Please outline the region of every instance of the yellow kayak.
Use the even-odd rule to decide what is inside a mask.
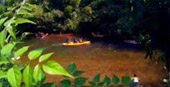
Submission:
[[[78,46],[85,45],[89,45],[90,43],[90,41],[85,41],[81,43],[78,42],[78,43],[69,42],[71,43],[62,43],[63,46]]]

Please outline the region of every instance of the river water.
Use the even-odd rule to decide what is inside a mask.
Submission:
[[[102,79],[103,79],[105,75],[112,77],[113,73],[119,77],[126,76],[133,76],[133,74],[137,74],[137,75],[140,79],[141,84],[142,83],[149,84],[155,84],[153,85],[161,84],[162,79],[165,75],[164,64],[162,63],[156,63],[153,61],[149,59],[144,60],[145,54],[145,53],[139,50],[128,49],[123,47],[126,47],[126,45],[122,46],[120,49],[112,44],[105,44],[101,42],[93,42],[89,45],[85,46],[71,47],[66,47],[61,45],[61,44],[68,35],[64,34],[63,34],[58,35],[52,34],[41,40],[39,39],[35,39],[35,38],[25,41],[27,42],[23,45],[27,45],[31,46],[30,50],[32,50],[36,48],[46,47],[47,49],[42,53],[52,52],[56,53],[48,60],[52,60],[56,61],[66,68],[66,66],[67,66],[73,62],[76,64],[78,69],[84,71],[83,77],[87,77],[91,80],[93,77],[99,73],[102,75]],[[57,82],[63,79],[62,78],[61,76],[48,75],[47,73],[47,77],[46,82]],[[25,63],[23,64],[28,64],[30,63],[34,66],[38,63],[37,60],[33,61],[29,61],[26,53],[22,58],[21,61]],[[83,40],[85,40],[84,37]]]

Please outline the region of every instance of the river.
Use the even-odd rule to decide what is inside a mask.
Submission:
[[[80,46],[74,47],[66,47],[61,45],[61,44],[67,36],[66,34],[54,35],[56,34],[52,34],[43,39],[37,39],[33,38],[29,40],[28,39],[24,45],[29,45],[30,47],[31,45],[30,50],[37,48],[46,47],[47,49],[43,53],[52,52],[56,53],[48,60],[52,60],[56,61],[66,68],[66,66],[72,63],[73,62],[76,64],[78,69],[84,71],[83,77],[87,77],[91,79],[96,75],[99,73],[102,75],[102,79],[103,79],[105,75],[112,77],[113,73],[119,77],[126,76],[133,76],[133,74],[138,74],[136,75],[140,78],[140,82],[142,83],[156,85],[161,84],[162,79],[165,75],[164,64],[162,63],[157,63],[152,60],[148,59],[144,60],[145,54],[145,53],[139,50],[135,50],[127,48],[118,48],[112,44],[105,44],[101,42],[93,42],[89,45]],[[61,76],[47,75],[46,83],[47,82],[57,82],[61,80],[62,80]],[[22,57],[21,61],[25,64],[32,63],[30,64],[34,66],[37,64],[37,60],[33,61],[30,62],[27,57],[27,53]]]

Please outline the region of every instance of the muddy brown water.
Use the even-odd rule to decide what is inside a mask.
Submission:
[[[103,79],[105,75],[112,77],[114,73],[115,74],[119,77],[126,76],[133,76],[133,74],[138,74],[136,75],[140,78],[140,82],[145,84],[149,84],[156,85],[162,84],[162,78],[165,76],[166,72],[164,68],[163,69],[164,65],[163,63],[156,63],[153,61],[149,59],[144,60],[145,54],[144,52],[143,52],[125,49],[115,49],[114,46],[110,45],[105,45],[99,42],[100,43],[90,43],[92,44],[86,46],[70,47],[66,47],[61,45],[61,44],[67,36],[68,35],[53,35],[55,34],[47,36],[45,39],[39,40],[41,39],[33,39],[27,40],[25,44],[23,45],[29,45],[31,46],[30,50],[37,48],[46,47],[47,49],[42,53],[52,52],[56,53],[48,60],[52,60],[56,61],[66,68],[67,66],[73,62],[77,65],[77,69],[81,70],[86,72],[81,76],[85,77],[88,77],[90,81],[95,75],[97,75],[99,72],[102,76],[102,80]],[[46,82],[58,82],[64,79],[60,76],[55,75],[49,75],[47,74]],[[25,64],[30,64],[34,66],[38,63],[37,60],[31,61],[28,60],[27,54],[26,54],[22,57],[21,61]]]

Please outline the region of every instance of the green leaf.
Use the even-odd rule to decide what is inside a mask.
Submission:
[[[37,84],[42,83],[45,81],[45,77],[46,78],[44,73],[41,69],[40,64],[37,64],[34,69],[34,74],[33,75],[34,79]]]
[[[66,79],[70,78],[67,76],[66,76],[62,76]]]
[[[15,41],[16,39],[16,34],[15,27],[12,27],[11,25],[6,27],[9,33]]]
[[[119,85],[116,87],[125,87],[123,85]]]
[[[26,87],[32,87],[33,79],[33,70],[31,66],[29,64],[24,70],[23,74],[24,82]]]
[[[112,81],[114,84],[118,84],[120,80],[119,79],[116,75],[113,75],[112,80]]]
[[[0,59],[0,61],[4,61],[2,62],[6,61],[4,62],[9,61],[8,57],[6,56],[2,56]]]
[[[29,48],[29,46],[25,46],[19,49],[15,52],[14,51],[14,56],[17,57],[19,57],[23,55]]]
[[[131,78],[128,76],[123,76],[122,79],[122,83],[125,85],[130,85],[131,81]]]
[[[25,69],[25,66],[20,64],[19,63],[18,67],[21,72]]]
[[[4,22],[9,18],[7,17],[3,17],[5,18],[0,19],[0,28]]]
[[[96,75],[93,79],[93,81],[98,82],[100,81],[100,74]]]
[[[89,83],[92,87],[97,85],[96,84],[96,83],[92,81],[89,82]]]
[[[87,79],[85,78],[79,77],[81,78],[76,78],[75,81],[76,86],[77,85],[81,85],[81,86],[85,83]]]
[[[33,7],[37,6],[32,4],[26,3],[25,4],[22,8],[28,10],[29,11],[33,11],[31,10],[35,8]]]
[[[10,43],[6,45],[1,49],[1,55],[10,55],[15,45],[15,44]]]
[[[3,16],[9,16],[13,14],[13,11],[9,10],[11,11],[7,11],[3,13]]]
[[[41,86],[43,87],[57,87],[56,83],[54,82],[52,83],[46,83]]]
[[[71,64],[67,67],[67,69],[69,72],[73,72],[76,71],[76,67],[77,68],[75,64],[73,63]]]
[[[31,15],[31,13],[25,9],[19,9],[17,12],[17,14],[30,15]]]
[[[71,85],[71,81],[67,80],[64,80],[60,82],[61,86],[64,87],[70,87]]]
[[[81,77],[79,76],[85,72],[83,71],[75,71],[73,74],[73,76],[77,77]]]
[[[20,71],[16,65],[14,66],[10,69],[8,70],[7,75],[8,80],[10,84],[14,87],[20,87],[21,85],[21,79],[22,75]]]
[[[0,65],[5,64],[11,63],[8,61],[0,61]]]
[[[12,25],[15,21],[15,19],[14,21],[15,17],[12,17],[12,18],[5,22],[4,25],[6,27],[11,26],[11,23]]]
[[[47,53],[49,54],[45,54],[41,56],[40,55],[39,62],[40,62],[44,61],[50,58],[54,53]]]
[[[111,83],[111,79],[107,76],[105,76],[104,80],[104,84],[108,85],[107,86]]]
[[[26,23],[36,24],[36,23],[30,20],[22,18],[19,18],[15,20],[16,25],[17,24],[21,24]]]
[[[71,75],[58,63],[54,61],[48,61],[47,63],[43,65],[43,69],[46,73],[54,75],[64,75],[70,77],[72,77],[72,75]]]
[[[8,7],[7,10],[12,11],[16,10],[16,9],[20,7],[18,6],[13,6],[15,7],[11,6],[13,7]],[[10,2],[9,1],[9,3],[10,3]]]
[[[3,87],[3,82],[0,82],[0,87]]]
[[[104,86],[104,82],[101,82],[96,85],[99,87]]]
[[[2,47],[6,44],[5,43],[7,32],[8,31],[4,30],[0,32],[0,47]]]
[[[39,57],[42,53],[45,48],[38,48],[40,49],[31,50],[33,51],[29,52],[28,57],[30,60],[33,60]]]
[[[20,37],[21,40],[23,40],[29,35],[34,34],[30,32],[23,32],[21,36]]]
[[[7,78],[7,72],[5,72],[1,70],[0,71],[0,79],[5,78]]]

